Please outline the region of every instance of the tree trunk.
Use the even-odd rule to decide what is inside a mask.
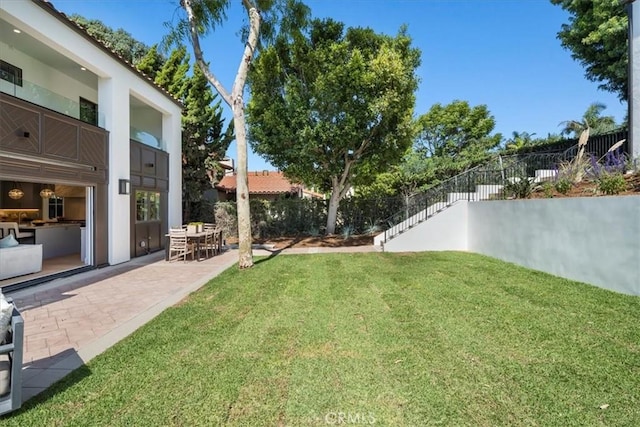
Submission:
[[[248,179],[246,124],[244,109],[243,92],[249,68],[257,45],[261,19],[256,7],[251,7],[248,11],[250,19],[250,31],[243,55],[243,59],[240,63],[232,89],[234,124],[237,148],[238,166],[236,181],[236,194],[238,221],[239,269],[253,267],[252,248],[252,235],[251,230]]]
[[[250,216],[250,209],[248,183],[247,160],[247,147],[244,108],[243,105],[234,105],[233,111],[237,148],[237,155],[238,163],[236,181],[237,216],[238,230],[239,256],[239,268],[243,269],[253,266],[252,249],[252,238]],[[237,104],[242,104],[241,97]]]
[[[329,202],[327,221],[326,228],[326,234],[335,234],[335,231],[337,219],[337,213],[339,205],[340,199],[340,190],[334,187],[332,190],[331,196]]]
[[[207,79],[231,108],[233,112],[237,149],[238,163],[236,196],[237,194],[237,214],[239,249],[239,269],[253,267],[250,213],[247,168],[247,154],[246,125],[244,111],[243,93],[248,72],[257,45],[261,22],[260,14],[254,4],[248,1],[242,1],[248,12],[250,22],[249,33],[230,95],[221,83],[211,71],[208,65],[204,60],[199,40],[198,29],[199,23],[192,6],[193,0],[181,0],[181,4],[186,10],[190,27],[190,37],[198,65]]]

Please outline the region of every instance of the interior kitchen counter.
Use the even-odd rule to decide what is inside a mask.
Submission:
[[[28,230],[30,231],[35,230],[39,230],[44,228],[48,228],[71,227],[79,227],[80,225],[81,224],[67,223],[48,223],[39,226],[35,226],[30,224],[19,225],[19,229],[22,230]]]
[[[45,259],[73,254],[75,253],[80,254],[81,248],[81,235],[80,224],[64,224],[48,223],[42,226],[24,225],[20,225],[18,229],[26,231],[34,232],[35,244],[43,244],[43,259]]]

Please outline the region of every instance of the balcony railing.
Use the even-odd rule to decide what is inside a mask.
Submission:
[[[5,80],[0,80],[0,92],[6,93],[15,97],[49,109],[68,116],[90,123],[82,118],[80,113],[81,109],[79,103],[67,98],[26,80],[22,79],[22,86]],[[105,124],[104,114],[98,112],[97,125],[104,128]]]
[[[93,124],[92,121],[82,117],[81,110],[81,105],[77,102],[23,79],[21,85],[0,79],[0,92],[4,93],[79,120]],[[164,140],[155,136],[148,132],[132,127],[130,127],[130,138],[146,145],[166,151],[166,145]],[[103,113],[97,112],[97,125],[103,128],[105,127],[105,117]]]
[[[137,129],[133,127],[130,127],[130,139],[134,140],[141,143],[161,150],[166,151],[166,145],[164,140],[153,135],[148,132]]]

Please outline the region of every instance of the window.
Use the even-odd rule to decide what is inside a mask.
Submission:
[[[4,61],[0,60],[0,78],[14,84],[22,87],[23,83],[22,78],[22,69],[15,66]]]
[[[79,99],[80,114],[79,119],[83,122],[98,126],[98,106],[94,103],[81,97]]]
[[[63,198],[56,196],[49,198],[49,213],[48,217],[52,219],[54,218],[63,217]]]
[[[136,221],[156,221],[160,220],[160,192],[154,192],[136,190],[135,194],[136,196]]]

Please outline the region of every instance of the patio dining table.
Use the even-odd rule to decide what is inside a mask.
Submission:
[[[186,234],[188,239],[196,243],[196,251],[197,261],[201,261],[200,254],[200,246],[202,241],[203,241],[207,234],[205,231],[198,232],[188,231],[188,229]],[[165,233],[165,261],[169,261],[170,253],[169,254],[170,242],[170,235]]]

